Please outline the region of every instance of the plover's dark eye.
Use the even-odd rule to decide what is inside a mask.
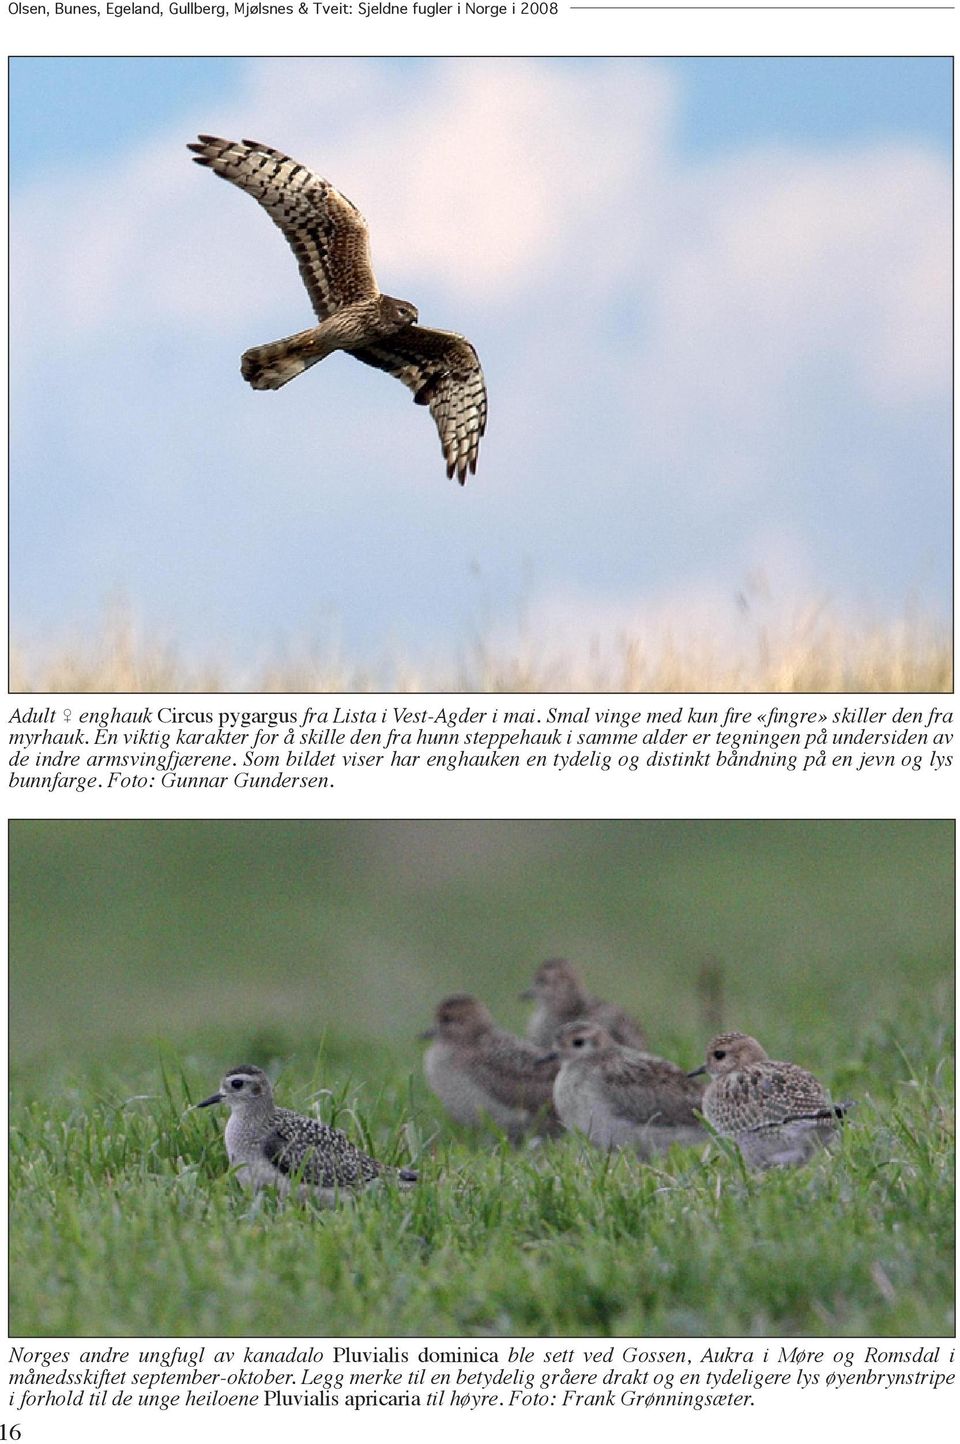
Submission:
[[[573,1041],[573,1045],[578,1048],[583,1046],[585,1040],[581,1038],[575,1038]]]
[[[235,1090],[240,1090],[243,1086],[243,1080],[236,1078],[230,1079],[230,1086]]]
[[[717,1060],[722,1060],[726,1055],[725,1050],[715,1050],[713,1057]]]

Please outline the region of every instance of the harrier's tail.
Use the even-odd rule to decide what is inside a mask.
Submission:
[[[255,389],[278,389],[324,358],[331,351],[322,337],[318,339],[319,328],[312,329],[246,351],[241,360],[241,375]]]

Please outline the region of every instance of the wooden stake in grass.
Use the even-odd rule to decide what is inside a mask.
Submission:
[[[698,974],[697,983],[701,1020],[705,1034],[713,1036],[722,1031],[724,1010],[724,968],[720,960],[712,955],[702,963]]]

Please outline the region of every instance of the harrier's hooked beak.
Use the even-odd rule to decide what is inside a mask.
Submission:
[[[418,1034],[418,1039],[423,1041],[433,1039],[437,1034],[437,1028],[434,1026],[423,1031]]]
[[[204,1108],[218,1103],[224,1100],[225,1096],[220,1090],[212,1095],[194,1105],[195,1108]]]
[[[689,1078],[694,1078],[707,1072],[707,1067],[705,1063],[697,1068],[688,1072],[686,1075]]]

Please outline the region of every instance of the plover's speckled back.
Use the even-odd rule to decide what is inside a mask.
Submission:
[[[552,1091],[557,1064],[542,1066],[540,1048],[497,1027],[487,1007],[473,996],[458,994],[443,1000],[436,1009],[434,1025],[420,1036],[432,1040],[423,1060],[427,1083],[456,1123],[475,1125],[487,1118],[515,1140],[528,1131],[559,1131],[559,1123],[553,1110]]]
[[[327,1206],[363,1191],[389,1175],[402,1187],[416,1183],[418,1175],[413,1169],[391,1169],[358,1149],[343,1131],[274,1104],[270,1081],[259,1067],[243,1064],[228,1071],[217,1092],[195,1105],[199,1108],[226,1102],[231,1109],[224,1134],[228,1157],[241,1183],[255,1190],[273,1186],[282,1198],[296,1185],[300,1198],[313,1197]]]
[[[762,1168],[803,1163],[820,1147],[830,1144],[849,1104],[833,1104],[827,1091],[811,1073],[794,1064],[770,1059],[756,1039],[737,1031],[716,1036],[709,1045],[705,1064],[691,1073],[691,1078],[705,1072],[711,1077],[703,1097],[702,1112],[718,1133],[735,1141],[748,1165]]]
[[[634,1147],[646,1158],[676,1143],[697,1145],[707,1139],[694,1111],[701,1105],[702,1089],[674,1063],[621,1046],[597,1023],[578,1022],[565,1025],[558,1031],[555,1050],[545,1057],[560,1059],[560,1069],[554,1084],[555,1108],[566,1128],[581,1132],[602,1148]]]
[[[641,1025],[617,1006],[594,997],[585,988],[574,966],[564,959],[550,959],[541,964],[534,975],[533,984],[520,996],[535,1003],[528,1023],[527,1036],[544,1048],[550,1048],[554,1042],[559,1028],[568,1023],[582,1020],[598,1023],[617,1043],[643,1051],[647,1046]]]

